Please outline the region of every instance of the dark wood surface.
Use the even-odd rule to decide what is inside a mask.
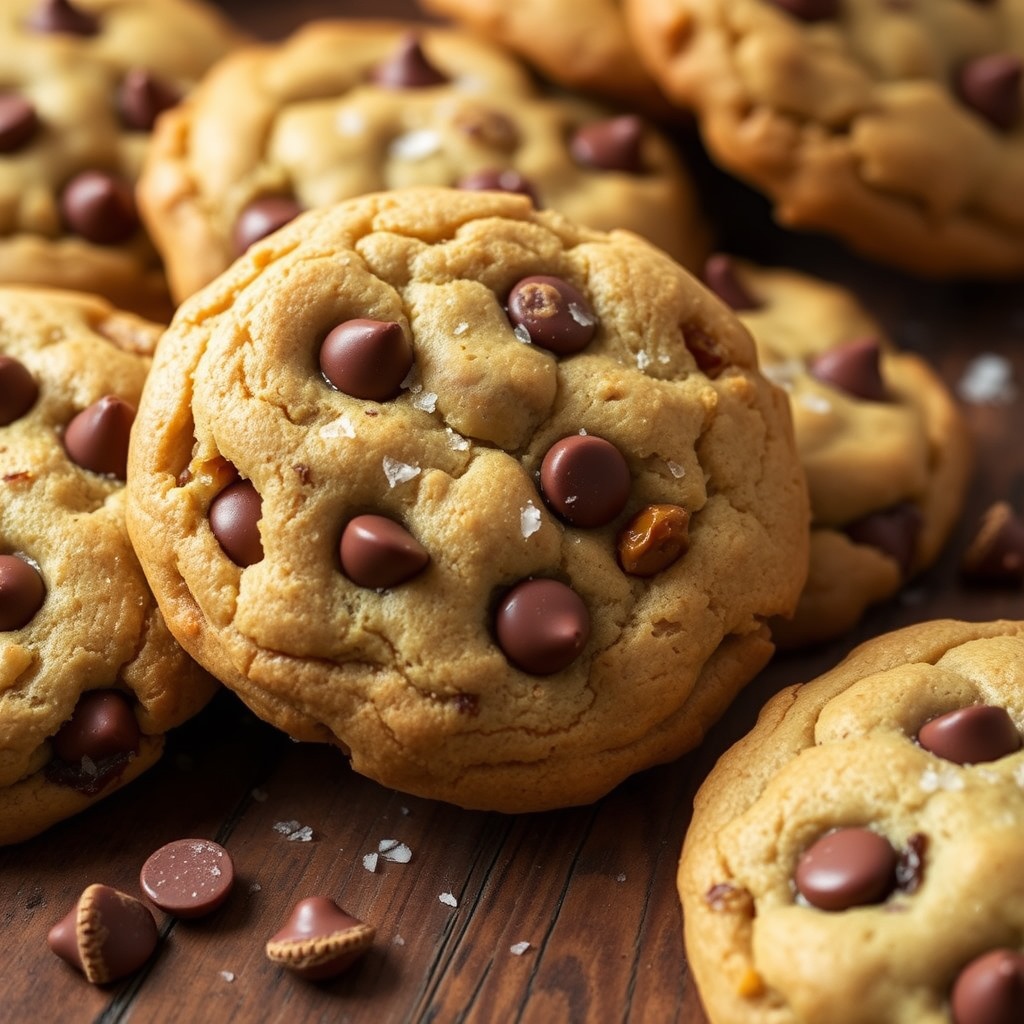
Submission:
[[[693,793],[719,754],[751,726],[763,701],[784,684],[812,678],[865,638],[908,623],[944,616],[978,620],[1024,617],[1021,591],[964,588],[957,565],[985,507],[1000,498],[1024,509],[1024,405],[1013,402],[964,406],[977,449],[975,475],[963,517],[941,561],[890,603],[872,611],[851,635],[820,649],[777,658],[748,688],[699,749],[675,763],[638,774],[594,806],[519,817],[470,812],[388,791],[350,772],[335,750],[294,744],[257,720],[227,693],[171,737],[165,758],[149,774],[83,816],[19,846],[0,851],[0,894],[4,959],[0,980],[0,1020],[13,1022],[216,1021],[486,1022],[635,1021],[706,1022],[686,967],[674,878]],[[722,246],[771,263],[792,265],[853,286],[901,345],[923,353],[955,387],[971,357],[986,351],[1006,357],[1024,387],[1024,291],[1020,286],[922,282],[866,263],[823,241],[789,237],[773,228],[759,199],[699,163],[705,201],[722,228]],[[139,895],[138,870],[161,843],[186,836],[214,837],[230,850],[240,877],[231,900],[210,918],[180,923],[158,914],[162,939],[157,953],[140,973],[114,986],[92,987],[46,949],[45,935],[89,883],[102,882]],[[313,985],[288,976],[265,960],[263,947],[298,898],[327,894],[378,929],[377,942],[357,967],[338,981]],[[273,39],[315,15],[349,16],[370,10],[370,4],[232,0],[227,6],[259,34]],[[389,837],[413,850],[410,864],[382,863],[370,874],[361,859]],[[284,820],[313,828],[312,842],[289,841],[273,827]],[[415,13],[405,0],[382,1],[371,8],[378,17]],[[453,893],[457,908],[439,902],[441,893]],[[509,950],[519,942],[531,943],[521,956]]]

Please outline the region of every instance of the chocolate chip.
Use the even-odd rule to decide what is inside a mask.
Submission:
[[[158,931],[152,914],[138,899],[105,885],[95,884],[85,889],[73,909],[49,931],[47,941],[51,950],[82,973],[92,984],[105,984],[119,979],[139,969],[151,956],[158,944]]]
[[[569,144],[570,153],[578,165],[591,168],[639,174],[644,170],[641,149],[644,131],[641,119],[634,115],[625,115],[584,125],[577,129]]]
[[[429,554],[417,540],[399,524],[383,516],[367,514],[355,517],[345,526],[340,543],[340,555],[343,572],[354,582],[363,587],[383,589],[395,586],[408,580],[423,570],[429,561]]]
[[[729,363],[726,351],[719,341],[702,328],[694,325],[681,328],[684,343],[692,355],[699,369],[710,379],[715,379],[726,369]]]
[[[590,633],[590,619],[585,603],[570,587],[552,579],[529,579],[520,582],[507,593],[499,605],[496,618],[496,627],[499,646],[511,662],[524,671],[537,675],[548,675],[564,669],[578,657],[587,643]]]
[[[516,170],[487,168],[470,173],[460,178],[456,185],[457,189],[476,191],[499,191],[527,196],[535,206],[539,206],[536,192],[532,184]]]
[[[374,927],[360,921],[343,910],[331,899],[323,897],[311,897],[298,902],[282,928],[266,942],[266,956],[273,962],[308,980],[321,980],[337,976],[354,963],[372,944],[375,934]]]
[[[228,897],[234,882],[234,869],[232,859],[226,850],[217,843],[206,839],[182,839],[166,844],[154,852],[145,862],[140,872],[140,884],[147,897],[157,906],[169,914],[181,918],[193,918],[207,915],[221,906]]]
[[[885,838],[865,828],[845,828],[833,831],[821,837],[804,852],[797,865],[794,881],[798,892],[812,905],[820,909],[834,911],[882,902],[894,887],[897,853]]]
[[[20,361],[5,355],[0,355],[0,426],[6,426],[25,415],[34,404],[38,396],[38,387],[31,373]]]
[[[28,27],[38,32],[51,33],[62,33],[86,36],[95,35],[99,30],[99,22],[97,18],[81,9],[67,0],[39,0],[35,10],[27,20]]]
[[[122,121],[128,128],[140,131],[151,131],[158,116],[180,102],[181,94],[178,89],[145,68],[133,68],[126,73],[122,80],[118,91],[117,104]]]
[[[810,374],[816,379],[852,396],[868,401],[879,402],[885,401],[887,397],[886,389],[881,375],[880,346],[878,338],[868,337],[845,342],[815,357],[809,365]]]
[[[707,260],[704,269],[703,278],[706,285],[733,310],[740,311],[754,310],[761,307],[762,303],[753,297],[737,276],[733,259],[728,254],[712,254]]]
[[[772,0],[775,5],[802,20],[810,22],[835,18],[838,14],[840,9],[840,0]]]
[[[260,562],[264,556],[259,530],[259,524],[262,513],[262,501],[252,482],[248,480],[239,480],[224,488],[211,502],[208,517],[212,532],[227,555],[237,565],[244,567]]]
[[[81,467],[97,473],[111,475],[120,480],[125,480],[130,433],[135,417],[135,407],[115,396],[109,395],[102,398],[75,416],[67,426],[64,437],[64,445],[71,460]]]
[[[323,341],[319,356],[320,366],[326,380],[341,392],[360,399],[382,401],[395,397],[413,364],[413,350],[400,323],[365,319],[353,319],[342,323],[331,330]]]
[[[856,543],[874,547],[897,562],[904,577],[908,575],[912,567],[922,523],[922,517],[919,507],[910,503],[901,503],[886,510],[871,514],[847,526],[845,532]]]
[[[77,765],[86,757],[97,764],[107,759],[138,753],[141,733],[131,703],[123,693],[115,690],[104,689],[87,691],[81,695],[69,720],[63,724],[52,740],[54,754],[68,765]]]
[[[923,879],[924,873],[925,855],[928,845],[928,837],[922,833],[914,833],[908,837],[906,847],[900,852],[895,871],[896,884],[901,891],[909,894],[915,892],[919,887]]]
[[[593,338],[599,321],[590,303],[576,287],[563,279],[554,276],[538,275],[522,279],[512,288],[507,301],[508,317],[515,327],[524,329],[532,343],[559,355],[568,355],[581,351]]]
[[[103,171],[91,170],[80,173],[65,186],[60,198],[60,207],[65,222],[70,230],[91,242],[102,245],[112,245],[126,241],[137,232],[139,224],[132,188],[125,180]]]
[[[617,548],[620,566],[626,573],[643,577],[653,576],[675,562],[688,550],[690,513],[682,507],[670,504],[653,504],[641,509],[620,532],[617,541]]]
[[[961,971],[954,983],[951,995],[952,1017],[954,1024],[1018,1024],[1024,1017],[1024,954],[1012,949],[995,949],[974,959]]]
[[[919,731],[917,740],[922,748],[940,757],[961,765],[993,761],[1019,750],[1022,744],[1021,734],[1003,706],[975,705],[949,712],[927,722]]]
[[[0,558],[0,631],[12,631],[22,628],[30,622],[42,605],[46,592],[42,579],[38,571],[24,559],[15,555],[3,554]]]
[[[956,82],[957,92],[964,103],[1000,130],[1008,131],[1019,122],[1021,110],[1021,79],[1024,66],[1017,55],[999,53],[982,56],[970,61],[960,68]]]
[[[240,213],[233,229],[232,242],[236,256],[242,255],[251,245],[282,227],[297,217],[304,210],[293,197],[277,195],[267,195],[252,200]]]
[[[32,103],[20,95],[13,93],[2,93],[0,97],[0,153],[9,153],[17,151],[26,145],[36,133],[40,124],[35,108]]]
[[[553,444],[543,458],[540,473],[541,488],[548,505],[564,519],[575,526],[596,527],[609,523],[622,511],[629,499],[632,481],[628,464],[618,448],[609,441],[594,435],[571,435]]]
[[[961,575],[970,583],[986,585],[1020,585],[1024,579],[1024,523],[1007,502],[996,502],[985,511],[977,534],[965,551],[961,566]]]
[[[399,89],[429,87],[447,82],[449,78],[430,63],[422,49],[419,37],[416,33],[407,33],[401,40],[393,55],[373,68],[370,77],[373,82],[385,88]]]

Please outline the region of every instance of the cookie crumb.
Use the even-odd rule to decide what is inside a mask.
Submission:
[[[1015,399],[1017,391],[1013,378],[1013,369],[1008,359],[993,353],[983,353],[969,360],[956,386],[956,393],[963,401],[974,404],[1007,404]]]
[[[516,956],[521,956],[531,948],[531,943],[527,941],[521,941],[510,946],[510,952]]]
[[[438,898],[441,903],[453,908],[457,908],[458,902],[454,895],[450,892],[445,892],[440,894]]]

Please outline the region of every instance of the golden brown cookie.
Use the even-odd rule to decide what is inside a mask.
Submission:
[[[0,90],[0,282],[44,285],[100,293],[120,307],[164,322],[173,310],[158,256],[140,224],[133,193],[155,118],[184,94],[210,65],[240,39],[215,7],[191,0],[6,0],[0,7],[0,47],[5,75]]]
[[[625,0],[632,36],[638,51],[671,100],[696,112],[709,153],[721,165],[769,195],[778,221],[789,227],[827,231],[877,260],[926,275],[1013,276],[1024,271],[1024,132],[1021,79],[1024,50],[1024,4],[1019,0],[893,0]]]
[[[964,623],[944,619],[896,631],[863,644],[833,670],[805,685],[786,688],[765,706],[754,729],[722,757],[698,792],[678,871],[688,960],[711,1024],[861,1024],[973,1024],[1020,1020],[1024,1014],[1024,907],[1017,867],[1024,855],[1024,622]]]
[[[784,394],[757,373],[753,342],[731,312],[662,252],[629,232],[597,233],[503,192],[409,189],[371,195],[307,213],[250,249],[230,270],[183,305],[161,344],[141,405],[130,456],[128,526],[170,627],[188,649],[264,718],[299,739],[333,742],[350,753],[354,769],[395,788],[471,807],[523,811],[592,801],[631,773],[688,750],[772,653],[765,619],[791,611],[806,575],[808,508]]]
[[[20,841],[87,807],[139,775],[161,755],[164,732],[197,711],[213,693],[213,681],[178,646],[164,624],[129,541],[124,522],[124,481],[129,431],[160,328],[88,295],[9,286],[0,288],[0,844]]]
[[[537,204],[599,229],[628,228],[639,232],[690,266],[699,266],[707,252],[707,231],[686,173],[667,140],[633,114],[617,116],[582,101],[541,95],[527,71],[502,50],[458,31],[390,23],[333,21],[311,24],[281,43],[247,48],[222,61],[187,101],[161,121],[139,186],[141,211],[165,260],[173,294],[181,300],[218,275],[252,242],[303,210],[370,192],[415,184],[498,189],[532,195]]]
[[[773,634],[780,647],[795,647],[836,637],[853,626],[870,605],[893,596],[909,579],[934,562],[961,514],[973,460],[970,433],[950,390],[921,357],[895,348],[879,325],[848,290],[791,270],[762,268],[718,254],[707,261],[704,280],[732,307],[754,336],[763,372],[790,394],[798,450],[807,475],[812,507],[811,564],[808,580],[793,619],[774,622]]]

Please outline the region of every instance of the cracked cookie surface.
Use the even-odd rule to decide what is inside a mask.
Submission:
[[[752,340],[730,311],[664,253],[628,232],[597,233],[511,194],[411,188],[372,195],[310,212],[251,248],[232,268],[182,306],[160,347],[142,401],[130,455],[127,521],[162,609],[181,643],[260,715],[298,739],[330,741],[350,753],[354,768],[388,786],[472,807],[519,811],[589,802],[640,768],[673,758],[692,746],[772,652],[764,619],[791,609],[805,577],[808,512],[785,396],[758,374]]]

